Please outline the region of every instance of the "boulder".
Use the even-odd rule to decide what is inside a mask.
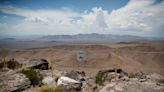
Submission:
[[[95,83],[95,79],[90,77],[91,78],[87,78],[86,81],[86,85],[84,85],[83,90],[89,89],[93,91],[94,92],[97,88],[98,85]],[[84,90],[84,92],[85,92],[85,91]]]
[[[71,78],[65,76],[61,76],[57,81],[57,85],[59,86],[63,85],[61,86],[69,86],[74,89],[81,89],[82,85],[82,83],[81,82]]]
[[[147,81],[147,79],[139,79],[139,82],[143,82]]]
[[[159,74],[153,73],[155,74],[152,74],[148,76],[147,77],[152,81],[154,81],[164,83],[164,76],[163,76]]]
[[[139,79],[147,79],[146,75],[147,76],[145,73],[141,72],[140,72],[136,74],[136,77]]]
[[[112,83],[108,84],[102,88],[99,92],[115,92],[114,85],[115,87],[116,83]]]
[[[39,71],[42,76],[45,77],[50,76],[50,77],[54,76],[52,70],[41,70]]]
[[[49,85],[53,83],[54,82],[55,82],[53,78],[53,77],[48,76],[44,78],[43,77],[42,83],[46,85]]]
[[[25,67],[29,68],[38,69],[44,70],[48,70],[49,67],[48,66],[49,64],[47,60],[45,59],[32,59],[28,61],[25,61],[24,63]]]
[[[117,69],[115,72],[115,69],[106,69],[108,70],[103,70],[99,71],[97,75],[96,76],[96,83],[101,84],[105,83],[103,82],[108,82],[115,81],[121,79],[125,80],[129,80],[128,77],[128,73],[127,73],[121,69]]]
[[[120,75],[120,74],[113,72],[111,72],[107,74],[106,80],[110,81],[109,82],[113,80],[113,78],[114,80],[116,76],[119,77]]]
[[[16,71],[10,70],[4,70],[6,71],[1,71],[0,74],[0,82],[1,80],[0,85],[0,92],[16,92],[29,88],[31,83],[29,79],[23,74],[21,73],[17,73]]]
[[[129,77],[125,76],[121,78],[123,81],[129,81]]]
[[[77,71],[69,71],[71,72],[66,72],[62,75],[68,77],[75,80],[79,80],[79,76],[80,77]]]
[[[68,77],[76,80],[79,81],[85,77],[85,72],[73,71],[69,71],[71,72],[62,72],[64,73],[61,75],[66,76]]]

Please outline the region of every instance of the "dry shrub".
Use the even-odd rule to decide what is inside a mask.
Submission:
[[[41,92],[54,92],[52,88],[48,86],[45,86],[45,85],[41,87]]]
[[[24,70],[24,69],[20,72],[24,74],[25,74],[27,78],[30,78],[28,79],[32,82],[31,83],[33,86],[40,85],[43,78],[41,74],[38,72],[37,73],[34,69],[30,69]]]
[[[0,69],[4,68],[5,67],[9,68],[10,69],[16,69],[21,67],[23,66],[14,59],[12,59],[8,61],[6,60],[2,60],[2,62],[0,62]]]
[[[45,85],[41,87],[41,92],[62,92],[61,88],[60,87],[56,87],[54,90],[53,88],[46,85]]]

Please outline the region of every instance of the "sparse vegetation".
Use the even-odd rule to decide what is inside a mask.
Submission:
[[[15,59],[12,59],[7,62],[7,67],[11,69],[15,69],[21,67],[22,65],[18,63]]]
[[[0,65],[0,68],[7,67],[6,62],[6,58],[8,54],[8,50],[6,49],[1,49],[0,53],[1,59],[2,57],[1,61],[2,61]]]
[[[54,92],[62,92],[62,89],[60,87],[56,87],[54,90]]]
[[[61,88],[59,87],[57,87],[54,89],[51,87],[45,85],[41,87],[41,92],[62,92]]]
[[[54,92],[52,88],[48,86],[45,86],[45,85],[41,87],[41,92]]]
[[[40,73],[36,72],[34,69],[24,70],[24,68],[21,72],[27,76],[25,77],[28,77],[31,82],[31,84],[34,86],[42,84],[41,83],[41,81],[43,78]]]
[[[0,64],[0,69],[6,67],[10,69],[16,69],[21,67],[22,65],[18,63],[15,59],[12,59],[8,61],[4,59],[4,61],[3,59],[1,63]]]
[[[104,81],[104,77],[103,73],[98,73],[96,76],[96,78],[95,83],[101,85],[102,85]]]
[[[2,69],[5,65],[4,61],[0,62],[0,69]]]

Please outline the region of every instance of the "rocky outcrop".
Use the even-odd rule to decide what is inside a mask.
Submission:
[[[0,92],[18,92],[25,89],[30,87],[31,82],[30,81],[24,74],[15,72],[15,71],[9,69],[5,69],[4,71],[4,69],[0,71]]]
[[[60,71],[56,70],[52,72],[51,70],[38,70],[43,76],[42,84],[48,86],[52,88],[60,88],[62,92],[164,92],[164,76],[157,74],[151,74],[149,75],[142,72],[136,73],[133,77],[129,77],[127,73],[121,69],[118,69],[116,73],[114,69],[106,69],[108,70],[103,70],[99,71],[97,76],[92,76],[94,77],[89,76],[85,76],[85,72],[73,71]],[[26,76],[20,73],[15,72],[14,70],[6,69],[0,71],[0,92],[18,92],[27,88],[30,87],[30,83],[31,84],[28,78],[26,78]],[[102,80],[102,84],[96,83],[96,80],[101,82]],[[34,92],[39,92],[37,91],[36,91]],[[116,78],[117,76],[117,80]]]
[[[162,84],[161,82],[164,78],[162,75],[154,74],[149,75],[142,72],[138,72],[140,73],[136,73],[132,78],[124,75],[125,76],[121,76],[119,79],[112,81],[110,81],[106,82],[105,86],[99,91],[101,92],[164,92],[164,85],[163,87],[164,81]],[[108,72],[108,77],[105,78],[113,78],[111,77],[116,74],[110,73],[110,76]],[[119,77],[121,74],[122,73],[118,73]]]
[[[76,90],[77,91],[82,89],[82,85],[83,87],[85,83],[85,77],[84,79],[85,73],[84,72],[72,71],[68,72],[63,72],[61,76],[58,78],[57,83],[58,86],[62,86],[63,89],[64,87],[68,89],[66,90]]]
[[[49,67],[48,66],[49,64],[47,60],[45,59],[31,59],[33,60],[25,61],[25,65],[24,63],[25,67],[29,68],[38,69],[44,70],[48,70]]]
[[[118,81],[120,82],[116,82],[110,83],[104,86],[100,91],[101,92],[164,92],[164,87],[156,85],[156,83],[152,82],[147,82],[149,81],[145,82],[131,81]]]

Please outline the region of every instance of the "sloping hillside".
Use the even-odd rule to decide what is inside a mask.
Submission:
[[[52,62],[53,68],[60,70],[81,70],[85,71],[89,74],[93,74],[99,70],[109,68],[114,68],[115,66],[120,67],[127,71],[132,72],[144,71],[149,73],[150,72],[164,73],[163,66],[164,68],[164,61],[163,63],[164,58],[164,54],[163,47],[164,43],[156,44],[152,42],[150,43],[152,44],[142,43],[131,43],[107,44],[101,44],[97,45],[93,44],[82,44],[62,45],[57,45],[39,48],[32,48],[17,50],[12,50],[9,55],[8,58],[15,58],[19,61],[22,62],[29,59],[39,58],[43,58],[47,59]],[[81,48],[87,52],[87,61],[83,62],[84,63],[78,62],[77,62],[76,58],[76,54]]]

